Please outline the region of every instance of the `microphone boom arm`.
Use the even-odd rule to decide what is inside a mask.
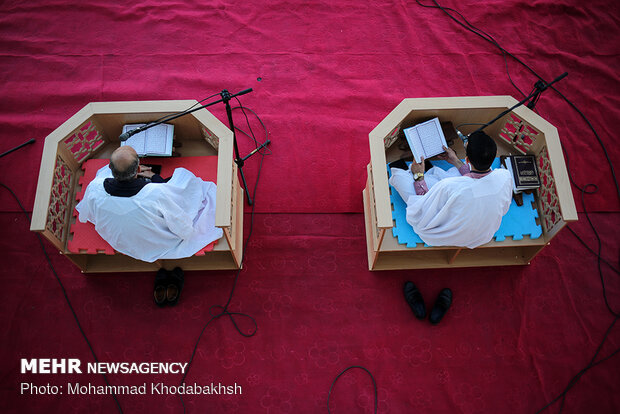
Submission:
[[[497,116],[492,120],[477,129],[473,133],[481,131],[485,128],[504,116],[509,113],[516,108],[522,105],[526,102],[532,98],[536,97],[536,101],[540,94],[550,86],[555,83],[559,81],[569,74],[566,71],[551,82],[547,84],[539,80],[535,85],[535,90],[522,100],[516,104],[512,107],[504,111]],[[533,109],[534,104],[533,106],[528,105],[529,109]],[[531,102],[535,104],[535,100]]]
[[[184,111],[164,118],[156,122],[150,123],[127,132],[120,135],[119,138],[121,141],[125,141],[132,136],[136,134],[161,124],[197,111],[203,109],[221,102],[225,102],[227,100],[223,97],[222,99],[203,105],[193,109]],[[252,88],[249,88],[237,93],[232,95],[229,95],[228,99],[248,93],[252,91]]]
[[[252,92],[252,87],[241,91],[235,94],[230,94],[226,89],[220,93],[221,99],[207,104],[166,117],[158,121],[152,123],[148,123],[143,126],[127,132],[120,135],[118,140],[125,141],[131,136],[155,126],[189,114],[216,104],[221,102],[225,103],[228,120],[230,129],[233,133],[234,161],[237,165],[245,191],[249,206],[253,204],[247,185],[243,171],[244,161],[255,153],[266,146],[270,143],[269,139],[245,157],[240,157],[236,138],[236,134],[232,116],[232,110],[229,102],[232,98]]]

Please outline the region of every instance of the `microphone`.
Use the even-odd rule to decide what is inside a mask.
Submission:
[[[468,136],[466,136],[463,134],[457,129],[455,129],[458,136],[462,141],[464,145],[468,142]]]
[[[125,141],[129,139],[132,136],[142,131],[142,129],[140,126],[139,128],[133,129],[121,134],[119,137],[120,142],[121,141]]]
[[[252,92],[253,90],[252,88],[248,88],[248,89],[243,90],[239,92],[236,94],[234,95],[237,96],[238,96],[246,94]]]
[[[234,94],[231,94],[228,90],[224,89],[220,94],[225,103],[226,102],[232,98],[252,92],[253,90],[252,88],[248,88]]]
[[[245,159],[251,156],[255,153],[257,152],[264,147],[266,147],[271,142],[268,138],[263,144],[256,148],[247,155],[244,159]]]

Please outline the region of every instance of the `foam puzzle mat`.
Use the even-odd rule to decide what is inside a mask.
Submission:
[[[531,239],[538,239],[542,234],[542,229],[541,225],[537,223],[538,213],[534,203],[534,194],[529,194],[523,193],[523,206],[518,206],[513,198],[507,214],[503,217],[499,228],[495,234],[493,239],[498,242],[504,241],[508,236],[514,240],[522,240],[526,235]],[[397,239],[399,244],[406,244],[407,247],[416,247],[417,244],[422,244],[426,247],[431,247],[424,243],[406,220],[406,204],[395,189],[390,184],[390,198],[392,206],[392,217],[394,224],[392,231],[393,236]],[[439,160],[430,162],[435,166],[447,170],[453,166],[446,161]],[[500,167],[500,161],[497,157],[491,167],[493,169]],[[388,166],[388,175],[392,175]]]
[[[183,167],[191,171],[198,177],[204,180],[216,182],[217,176],[217,156],[202,156],[198,157],[145,158],[143,158],[141,164],[157,164],[162,166],[160,175],[165,178],[171,176],[175,168]],[[67,243],[67,248],[71,253],[94,254],[103,253],[109,255],[115,254],[115,250],[98,234],[91,222],[82,223],[77,220],[78,212],[74,209],[73,213],[74,221],[71,225],[69,239]],[[90,159],[82,164],[83,175],[79,180],[81,188],[76,194],[76,201],[81,201],[88,185],[94,178],[100,168],[108,164],[109,160],[105,159]],[[194,255],[200,256],[213,249],[217,241],[213,241]]]

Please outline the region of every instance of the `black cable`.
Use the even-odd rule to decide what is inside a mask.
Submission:
[[[587,124],[594,134],[603,150],[605,156],[611,171],[611,174],[615,184],[617,196],[620,198],[620,189],[614,167],[607,150],[600,137],[589,120],[582,111],[578,108],[560,92],[553,86],[550,87],[557,93],[576,111],[577,111],[582,118]],[[575,183],[574,185],[579,188]]]
[[[96,363],[98,364],[99,360],[87,336],[80,323],[77,315],[66,292],[64,285],[60,279],[50,258],[46,250],[42,239],[39,233],[35,233],[46,260],[54,276],[60,287],[66,302],[71,312],[80,332],[86,343]],[[17,202],[22,211],[30,222],[30,216],[27,210],[23,206],[20,200],[10,187],[1,182],[0,185],[10,192],[10,193]],[[115,393],[111,391],[111,395],[118,409],[119,413],[123,413],[120,403]],[[103,378],[107,386],[110,387],[110,384],[105,374],[102,373]]]
[[[435,6],[422,4],[419,0],[415,0],[418,5],[427,8],[433,8],[442,10],[448,17],[467,30],[482,38],[495,46],[504,54],[512,58],[528,70],[537,78],[547,84],[546,80],[520,59],[505,49],[489,35],[472,25],[457,11],[453,9],[441,6],[436,0],[432,0]],[[586,116],[574,104],[552,85],[549,87],[554,90],[568,104],[577,112],[587,124],[594,134],[602,148],[611,169],[616,188],[617,193],[620,199],[620,190],[613,166],[606,149],[600,137]],[[450,14],[449,11],[453,11],[463,18],[466,24],[460,21]],[[524,93],[512,83],[522,95]]]
[[[462,14],[455,10],[441,6],[436,0],[432,0],[435,6],[422,4],[419,0],[415,2],[422,7],[440,9],[453,20],[467,30],[481,37],[501,50],[503,54],[510,56],[536,76],[540,80],[547,83],[541,76],[536,73],[533,69],[504,48],[489,35],[472,25],[464,18]],[[589,183],[582,187],[575,183],[573,179],[568,154],[565,150],[563,152],[566,158],[568,175],[571,182],[582,194],[582,203],[587,220],[598,241],[599,252],[594,254],[598,257],[600,274],[605,301],[606,306],[612,315],[616,316],[617,314],[609,305],[606,295],[606,290],[604,280],[600,266],[600,262],[605,260],[601,258],[601,245],[600,238],[596,229],[590,219],[583,199],[583,194],[593,194],[598,191],[598,187],[594,184]],[[560,92],[552,86],[551,86],[572,108],[576,110],[585,121],[596,137],[608,162],[611,172],[612,177],[615,183],[618,196],[620,199],[620,190],[614,168],[607,150],[600,137],[587,117],[569,100]],[[449,11],[455,12],[468,24],[465,25],[449,13]],[[567,225],[567,226],[575,236],[577,234]],[[582,239],[577,237],[580,242],[585,245]],[[614,271],[618,271],[614,267],[610,265]],[[595,252],[587,246],[586,246],[591,252]]]
[[[615,318],[612,322],[598,348],[592,361],[577,374],[561,394],[551,402],[537,412],[540,413],[561,398],[562,399],[559,412],[561,413],[563,408],[566,394],[584,373],[593,367],[605,361],[620,352],[620,347],[609,355],[596,363],[593,362],[604,344],[611,330],[620,316],[614,311],[609,303],[607,298],[605,282],[601,266],[602,261],[618,274],[618,270],[601,257],[601,252],[602,244],[597,231],[590,219],[585,205],[584,194],[593,194],[598,191],[598,187],[594,184],[589,183],[582,187],[576,184],[573,179],[568,160],[567,152],[563,151],[567,160],[567,168],[570,181],[581,193],[582,206],[587,220],[597,239],[597,244],[598,250],[596,253],[567,225],[569,229],[586,248],[597,256],[598,269],[603,291],[604,302],[608,310]],[[436,0],[432,0],[435,6],[422,4],[419,0],[415,0],[417,4],[423,7],[433,8],[437,8],[441,10],[453,20],[467,30],[481,37],[499,48],[505,59],[507,54],[527,69],[539,79],[547,84],[548,83],[529,66],[498,44],[493,38],[469,23],[460,13],[452,9],[442,7]],[[586,123],[594,134],[601,147],[609,165],[612,177],[616,187],[616,193],[620,199],[620,189],[613,165],[605,146],[597,132],[589,120],[578,107],[552,85],[549,87],[560,95],[564,101],[576,111]],[[459,15],[465,21],[467,26],[450,14],[448,10],[453,11]],[[534,104],[538,101],[539,96],[535,99]],[[510,74],[507,69],[509,79]],[[511,83],[515,86],[511,78]]]
[[[232,287],[227,301],[225,305],[214,305],[209,308],[209,312],[212,316],[204,325],[196,341],[189,361],[181,380],[181,384],[184,383],[193,361],[201,339],[206,329],[212,322],[224,316],[228,316],[231,322],[239,334],[245,337],[251,337],[255,335],[258,328],[256,320],[248,314],[240,312],[232,312],[227,309],[230,304],[234,294],[240,274],[242,269],[240,267],[236,272]],[[248,235],[243,245],[243,250],[241,258],[242,263],[253,232],[255,212],[255,203],[253,203],[250,215],[250,223]],[[234,316],[246,317],[250,319],[254,325],[254,329],[247,333],[242,331],[235,320]],[[252,194],[252,199],[255,200],[258,185],[265,156],[271,154],[258,151],[261,156],[257,176]],[[243,111],[251,134],[251,136],[241,129],[234,127],[246,135],[250,136],[258,148],[259,144],[251,128],[247,115]],[[239,101],[239,108],[250,110],[257,118],[265,130],[266,136],[268,138],[268,132],[266,127],[258,115],[253,111],[248,108],[243,107]],[[179,394],[183,408],[185,414],[186,408],[182,395]],[[215,309],[219,310],[218,314],[212,314]]]
[[[36,139],[32,138],[31,139],[11,149],[0,154],[0,158],[1,158],[9,154],[22,148],[27,145],[31,144],[35,142],[35,140]]]
[[[461,127],[462,126],[478,126],[487,125],[484,123],[462,123],[456,126],[455,125],[455,129],[457,129]]]
[[[566,163],[569,179],[572,185],[576,187],[581,193],[582,207],[587,218],[588,222],[600,245],[600,238],[597,231],[590,220],[588,215],[583,196],[585,194],[594,194],[598,192],[598,187],[594,184],[587,184],[583,187],[579,186],[573,179],[570,167],[570,159],[567,151],[563,151],[566,161]],[[569,225],[566,226],[569,230],[583,246],[596,256],[603,262],[609,266],[612,270],[618,274],[620,274],[620,270],[601,257],[600,250],[598,253],[588,246]],[[592,190],[588,190],[588,188],[592,188]],[[603,282],[603,290],[605,286]]]
[[[217,308],[222,308],[221,312],[210,319],[204,327],[197,341],[189,363],[185,371],[182,382],[183,383],[188,372],[195,354],[201,336],[208,325],[212,320],[217,319],[222,316],[229,316],[234,326],[241,335],[248,337],[253,336],[257,330],[257,325],[256,320],[249,315],[237,312],[229,312],[227,309],[232,299],[241,268],[237,272],[226,306],[215,305],[210,308],[209,312]],[[80,332],[86,343],[96,363],[100,362],[81,324],[68,296],[64,285],[60,279],[50,258],[46,250],[40,234],[35,233],[45,258],[52,272],[60,287],[66,302],[71,312]],[[234,319],[235,314],[237,316],[244,316],[250,318],[254,324],[255,328],[249,335],[241,331]],[[11,188],[0,181],[0,186],[4,187],[14,198],[22,211],[30,222],[30,216],[27,210],[23,206],[20,200]],[[252,233],[254,217],[254,208],[252,208],[251,217],[250,230],[243,249],[242,260]],[[265,155],[270,155],[259,152],[262,156],[256,181],[253,193],[253,199],[255,197],[263,161]],[[115,392],[110,392],[120,414],[124,413]],[[186,112],[205,100],[212,98],[220,94],[215,94],[198,102],[182,112]],[[267,129],[262,121],[255,112],[248,108],[244,108],[254,113],[268,135]],[[102,373],[102,376],[107,386],[111,387],[106,375]],[[152,122],[157,122],[173,115],[167,115]],[[247,116],[244,112],[249,127],[250,125]],[[244,134],[249,135],[244,131],[236,127]],[[253,136],[255,144],[257,141]],[[185,405],[183,404],[184,411],[185,413]]]
[[[592,184],[587,184],[582,191],[581,194],[582,207],[583,207],[586,218],[591,228],[594,230],[597,241],[598,248],[597,255],[597,262],[600,279],[602,284],[604,301],[610,313],[616,317],[620,317],[620,314],[613,310],[611,306],[608,301],[606,291],[605,283],[601,267],[601,255],[602,243],[599,235],[594,228],[586,209],[584,197],[585,194],[592,194],[587,192],[587,189],[589,185],[595,186]]]
[[[481,37],[499,48],[502,52],[511,57],[526,68],[540,80],[547,82],[541,77],[530,67],[500,45],[489,35],[472,25],[457,11],[453,9],[444,7],[438,4],[436,0],[432,0],[436,6],[429,5],[425,5],[416,0],[417,4],[423,7],[440,9],[445,13],[453,20],[467,30]],[[620,198],[620,190],[615,172],[607,150],[595,129],[585,115],[567,98],[551,85],[551,88],[559,94],[571,107],[577,111],[584,120],[595,135],[601,146],[609,165],[619,198]],[[565,150],[564,154],[567,159],[567,169],[569,173],[569,178],[572,184],[583,193],[590,194],[594,194],[599,188],[593,184],[587,184],[582,188],[574,182],[568,161],[568,156]],[[448,11],[456,12],[467,24],[467,26],[451,15]],[[598,239],[598,234],[588,217],[588,221]],[[595,189],[588,191],[586,188],[592,187]],[[610,309],[610,311],[614,316],[616,313]],[[589,246],[587,250],[593,251]],[[583,211],[587,214],[587,210]],[[574,235],[576,233],[571,230]],[[583,243],[581,239],[578,240]]]
[[[337,381],[343,374],[352,369],[356,368],[364,370],[370,377],[372,381],[374,389],[374,413],[376,414],[378,409],[378,390],[376,382],[372,374],[369,370],[362,366],[353,365],[345,369],[336,376],[331,385],[328,393],[327,402],[327,408],[328,414],[330,413],[329,403],[332,390],[334,386]]]
[[[589,250],[592,254],[597,255],[597,252],[596,252],[588,246],[586,242],[581,239],[577,233],[575,233],[573,229],[568,226],[567,227],[567,228],[578,240],[585,248]],[[604,263],[612,270],[616,273],[620,275],[620,270],[614,266],[606,260],[602,258],[601,257],[601,261]]]
[[[556,397],[535,413],[539,414],[559,400],[562,399],[559,413],[562,411],[564,404],[565,398],[568,392],[577,382],[586,371],[606,361],[620,352],[620,347],[607,356],[596,362],[594,362],[613,327],[620,317],[616,316],[607,330],[594,355],[590,362],[571,379],[565,389]]]
[[[602,271],[601,262],[605,263],[614,271],[619,274],[620,274],[618,269],[602,258],[602,242],[598,233],[589,216],[584,197],[587,194],[594,194],[598,192],[598,186],[594,184],[589,183],[581,187],[574,181],[570,167],[570,159],[567,152],[564,151],[569,179],[572,185],[573,185],[580,191],[582,208],[587,221],[595,236],[597,241],[597,250],[596,252],[585,243],[569,225],[566,226],[577,239],[580,242],[591,252],[597,257],[597,264],[602,287],[604,302],[609,311],[613,316],[617,317],[618,313],[614,311],[608,301],[605,282]]]
[[[253,140],[257,149],[260,146],[253,132],[247,115],[244,110],[247,110],[254,114],[257,119],[263,128],[265,132],[265,143],[268,139],[269,134],[265,124],[257,114],[252,109],[243,106],[237,97],[234,98],[239,102],[239,106],[234,107],[230,110],[233,111],[240,108],[246,120],[251,135],[246,132],[235,126],[235,130],[237,130]],[[264,147],[257,151],[264,155],[270,155],[271,151],[268,147]]]
[[[421,6],[427,8],[438,8],[445,12],[448,16],[454,20],[463,27],[495,45],[501,50],[505,65],[505,68],[511,83],[515,88],[523,97],[527,96],[521,90],[513,81],[508,68],[507,55],[514,57],[510,53],[503,49],[493,37],[480,29],[471,24],[461,13],[454,9],[441,6],[435,1],[433,0],[436,6],[422,4],[419,0],[416,0],[416,3]],[[446,11],[451,11],[457,14],[462,18],[466,25],[456,19]]]
[[[241,269],[237,272],[226,306],[215,305],[210,308],[209,313],[213,309],[218,308],[222,309],[221,313],[211,318],[204,327],[199,337],[184,375],[182,384],[188,372],[202,334],[211,321],[222,316],[229,316],[234,326],[241,335],[248,337],[253,336],[256,332],[257,328],[257,324],[254,318],[247,314],[236,312],[228,312],[227,309],[231,301]],[[63,295],[81,334],[91,352],[96,363],[100,362],[85,332],[71,303],[64,286],[58,275],[46,250],[40,234],[35,233],[46,260],[50,268],[62,291]],[[254,331],[249,334],[243,333],[236,323],[233,317],[234,315],[247,317],[251,319],[255,327]],[[10,192],[22,211],[30,222],[30,216],[27,210],[23,206],[20,200],[10,187],[1,182],[0,185]],[[190,110],[197,105],[208,99],[215,97],[220,94],[214,94],[199,101],[184,111],[164,116],[152,122],[157,122]],[[242,260],[253,229],[254,213],[254,208],[252,208],[251,217],[250,230],[243,249]],[[263,161],[265,155],[270,155],[259,152],[262,156],[252,198],[255,197]],[[113,398],[117,407],[118,411],[122,414],[123,410],[115,393],[111,392]],[[246,108],[254,114],[265,129],[266,135],[268,136],[267,130],[263,122],[253,110]],[[102,373],[104,381],[108,387],[111,387],[106,375]],[[248,116],[244,113],[246,120],[251,131]],[[242,110],[242,112],[244,108],[238,98],[236,98]],[[257,142],[252,131],[252,137],[255,143]],[[248,135],[245,131],[236,128],[246,135]],[[184,413],[185,407],[183,403]]]
[[[256,147],[260,146],[259,145],[256,139],[247,115],[244,108],[239,99],[236,95],[235,98],[238,104],[238,106],[231,109],[231,111],[232,111],[238,108],[241,109],[242,112],[244,116],[250,132],[250,134],[245,133],[245,135],[249,137],[253,140]],[[267,138],[267,132],[266,127],[258,117],[257,114],[252,111],[257,117],[265,130],[266,136]],[[236,128],[234,129],[240,129],[238,128],[234,127]]]

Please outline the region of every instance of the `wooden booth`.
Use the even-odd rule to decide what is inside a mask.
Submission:
[[[189,258],[171,260],[160,260],[150,264],[113,251],[107,243],[84,241],[84,236],[77,243],[76,230],[76,197],[83,192],[88,183],[84,176],[88,162],[97,166],[105,165],[111,154],[119,145],[119,138],[123,125],[155,121],[161,117],[183,111],[196,104],[196,100],[177,100],[173,101],[99,102],[88,104],[46,137],[41,163],[31,225],[31,230],[39,232],[84,272],[121,272],[154,271],[161,267],[170,269],[178,265],[186,270],[227,269],[241,268],[243,227],[243,192],[238,180],[237,167],[233,160],[233,133],[205,108],[168,122],[174,125],[174,141],[182,157],[161,159],[162,163],[172,161],[180,165],[186,162],[199,166],[205,164],[210,164],[212,180],[217,182],[215,225],[223,230],[223,237],[214,244]],[[92,238],[99,237],[91,223],[86,223],[92,228],[84,230]]]
[[[572,194],[557,129],[533,111],[524,106],[518,107],[485,129],[486,133],[494,139],[498,146],[498,156],[512,154],[530,154],[535,156],[542,186],[532,195],[531,206],[537,216],[535,220],[541,230],[536,237],[506,237],[499,241],[495,239],[475,249],[426,246],[422,243],[409,246],[400,243],[394,233],[393,208],[391,202],[391,189],[388,183],[388,163],[404,157],[411,152],[403,144],[403,129],[435,117],[439,117],[447,137],[459,125],[470,123],[486,123],[517,103],[515,99],[509,96],[456,97],[404,99],[369,135],[371,161],[367,168],[367,182],[363,194],[369,269],[375,270],[516,265],[528,264],[558,233],[567,223],[578,220],[577,213]],[[460,139],[455,139],[453,148],[461,159],[465,159],[465,150]],[[458,128],[465,135],[477,129],[477,125],[464,125]]]

